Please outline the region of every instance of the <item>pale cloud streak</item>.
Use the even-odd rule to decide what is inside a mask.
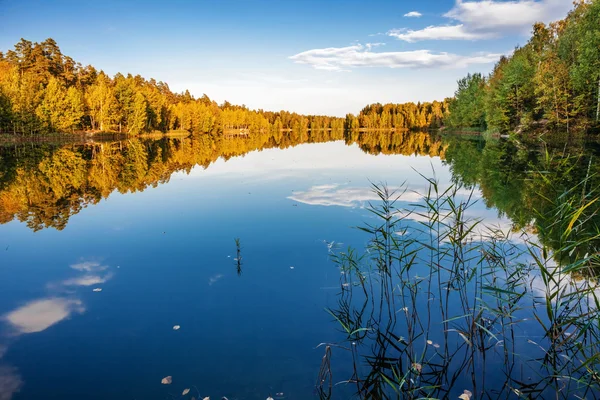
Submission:
[[[486,64],[495,62],[501,54],[482,54],[466,56],[444,52],[433,52],[429,50],[422,50],[395,52],[377,52],[371,51],[373,44],[364,45],[357,44],[351,46],[336,48],[312,49],[289,57],[295,63],[312,65],[315,69],[333,71],[347,71],[351,68],[364,67],[409,68],[462,68],[474,64]]]
[[[411,43],[414,42],[426,40],[476,40],[495,37],[490,33],[471,32],[462,24],[458,25],[444,26],[432,26],[419,30],[394,29],[388,32],[388,36]]]
[[[458,24],[431,26],[418,30],[396,29],[388,31],[387,35],[408,42],[412,42],[428,40],[478,40],[496,38],[512,33],[525,34],[529,32],[533,24],[537,22],[547,23],[564,17],[571,8],[572,3],[567,0],[542,0],[496,1],[492,0],[474,1],[457,0],[454,7],[443,16],[449,19],[458,22]]]
[[[404,13],[404,17],[411,18],[418,18],[422,16],[422,14],[420,12],[416,11],[412,11],[405,14]]]

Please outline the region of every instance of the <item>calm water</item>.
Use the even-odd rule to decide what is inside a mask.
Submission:
[[[200,157],[194,147],[207,144],[175,140],[114,143],[58,146],[46,145],[6,147],[2,149],[0,251],[0,399],[60,398],[113,399],[153,399],[180,398],[183,390],[191,387],[191,395],[219,399],[312,398],[323,351],[321,344],[344,338],[323,308],[334,305],[339,289],[339,270],[330,262],[327,241],[363,248],[369,237],[353,227],[373,219],[364,205],[376,199],[369,182],[385,182],[392,187],[404,184],[411,191],[401,199],[407,205],[420,200],[412,191],[424,192],[427,185],[419,173],[437,178],[442,186],[456,180],[475,185],[475,197],[482,198],[468,212],[506,230],[520,214],[522,225],[528,221],[527,211],[512,212],[504,197],[523,204],[524,193],[517,179],[538,157],[503,149],[502,144],[484,146],[480,140],[439,141],[421,133],[397,139],[387,136],[372,143],[367,140],[316,140],[324,143],[252,144],[238,140],[213,142],[210,153]],[[502,153],[496,158],[513,167],[509,169],[479,164],[486,147]],[[334,361],[334,381],[344,380],[351,371],[343,354]],[[237,272],[235,237],[241,239],[242,272]],[[482,172],[487,168],[504,175],[495,178]],[[161,379],[172,375],[172,385],[161,385]],[[339,387],[339,399],[352,392]]]

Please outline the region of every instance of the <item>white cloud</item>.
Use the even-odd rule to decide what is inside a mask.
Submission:
[[[460,23],[453,25],[430,26],[420,30],[406,30],[398,29],[390,30],[387,34],[392,37],[409,42],[428,40],[476,40],[493,38],[512,33],[523,34],[530,32],[532,25],[537,22],[547,23],[565,17],[573,4],[568,0],[542,0],[496,1],[492,0],[474,1],[457,0],[455,6],[443,16]]]
[[[416,11],[412,11],[405,14],[404,13],[404,17],[413,18],[418,18],[422,16],[422,14],[420,12]]]
[[[461,23],[460,25],[442,26],[430,26],[421,30],[407,30],[397,29],[389,31],[387,35],[408,42],[413,42],[427,40],[476,40],[486,38],[490,38],[494,36],[492,33],[479,33],[469,32]]]
[[[421,50],[398,52],[374,52],[370,50],[372,45],[364,46],[360,44],[350,46],[338,48],[313,49],[288,57],[297,63],[312,65],[315,69],[335,71],[346,71],[350,68],[357,67],[417,68],[432,68],[436,67],[455,68],[461,68],[473,64],[484,64],[496,62],[500,54],[486,54],[466,56],[443,52],[435,53],[428,50]]]
[[[85,311],[81,301],[62,298],[45,298],[47,299],[35,300],[5,315],[4,319],[10,323],[12,327],[16,329],[19,334],[40,332],[61,321],[68,317],[74,312],[81,313]]]
[[[467,25],[470,30],[486,32],[493,31],[500,31],[504,32],[516,30],[528,32],[534,23],[541,21],[545,23],[564,18],[572,6],[572,2],[568,0],[550,0],[534,1],[530,0],[520,1],[494,1],[490,0],[478,1],[467,1],[457,0],[456,6],[444,15]]]

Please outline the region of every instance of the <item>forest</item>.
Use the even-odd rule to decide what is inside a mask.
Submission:
[[[196,98],[188,92],[172,93],[167,83],[132,75],[117,74],[111,77],[90,65],[84,66],[63,54],[53,38],[36,44],[23,39],[5,53],[0,52],[0,134],[40,134],[56,132],[116,132],[136,135],[144,133],[178,131],[192,133],[222,132],[228,129],[247,129],[252,131],[277,130],[357,129],[418,130],[448,128],[472,128],[502,133],[520,132],[529,128],[559,129],[565,131],[597,131],[600,124],[600,1],[578,0],[566,18],[547,25],[539,22],[532,27],[532,36],[524,46],[516,48],[511,55],[501,57],[488,77],[480,73],[469,74],[459,81],[454,97],[432,102],[396,104],[371,104],[364,107],[358,115],[347,114],[345,118],[312,115],[306,116],[291,112],[255,110],[225,102],[218,104],[206,95]]]
[[[271,112],[234,105],[226,101],[220,105],[205,95],[197,99],[188,92],[175,93],[170,90],[168,84],[139,76],[116,74],[113,78],[89,65],[83,66],[62,53],[57,43],[50,38],[40,43],[34,43],[23,39],[5,54],[0,52],[0,132],[16,134],[40,134],[58,132],[117,132],[135,135],[150,132],[186,131],[190,133],[206,133],[241,128],[259,131],[272,128],[282,130],[343,129],[343,119],[324,116],[306,116],[284,111]]]
[[[586,1],[578,0],[566,18],[547,25],[538,23],[533,26],[532,36],[524,46],[516,48],[513,53],[500,59],[489,76],[476,73],[468,75],[459,81],[454,98],[449,100],[448,127],[471,127],[504,133],[517,132],[531,128],[540,127],[558,129],[565,132],[578,131],[597,131],[600,125],[600,0]]]
[[[441,127],[448,114],[448,101],[427,103],[381,104],[368,105],[356,116],[349,114],[345,119],[325,116],[307,116],[285,111],[273,112],[261,110],[253,110],[226,102],[218,104],[206,95],[196,99],[187,91],[183,93],[173,93],[167,84],[153,79],[147,80],[140,76],[117,74],[111,77],[89,65],[83,66],[62,53],[57,43],[51,38],[38,44],[23,39],[10,50],[0,54],[0,132],[11,134],[41,134],[57,132],[115,132],[136,135],[144,133],[179,131],[191,133],[223,132],[228,129],[248,129],[252,131],[276,130],[359,129],[401,129],[415,130]]]
[[[401,130],[405,129],[412,130],[438,129],[444,126],[444,122],[449,114],[449,98],[441,102],[437,101],[420,103],[388,104],[383,105],[378,103],[365,106],[360,112],[358,116],[351,114],[347,114],[344,127],[349,130],[360,129],[386,129]]]
[[[597,131],[600,126],[600,1],[587,1],[579,0],[565,19],[548,24],[538,23],[532,27],[532,36],[524,46],[516,48],[511,55],[501,57],[488,77],[480,73],[472,73],[459,80],[455,95],[440,102],[409,104],[372,104],[365,107],[358,116],[347,114],[345,122],[346,129],[401,129],[472,128],[483,131],[510,133],[540,128],[553,130],[587,132]]]

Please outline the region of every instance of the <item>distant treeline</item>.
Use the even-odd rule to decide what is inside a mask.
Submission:
[[[196,99],[187,91],[183,93],[173,93],[166,83],[136,76],[117,74],[112,78],[91,66],[83,66],[61,52],[56,42],[52,38],[36,44],[23,39],[5,54],[0,51],[0,133],[35,133],[89,131],[105,131],[138,134],[146,132],[183,130],[192,133],[203,133],[221,130],[242,128],[251,130],[280,129],[306,130],[311,129],[343,129],[343,119],[324,116],[306,116],[285,111],[271,112],[260,110],[250,110],[244,106],[233,105],[226,101],[220,105],[206,96]]]
[[[350,130],[355,129],[373,129],[420,130],[432,128],[439,128],[443,126],[444,119],[448,117],[449,110],[448,105],[449,100],[444,100],[443,102],[435,101],[431,103],[422,103],[388,104],[382,105],[378,103],[374,104],[368,105],[361,110],[358,116],[351,114],[347,114],[345,122],[345,128]]]
[[[501,58],[490,75],[486,77],[480,74],[471,74],[459,81],[459,87],[449,105],[449,113],[446,124],[455,127],[474,127],[504,132],[508,132],[537,125],[545,125],[568,130],[575,127],[581,130],[598,127],[600,122],[600,0],[577,0],[573,9],[564,20],[552,23],[548,26],[538,23],[534,25],[532,37],[525,46],[516,49],[511,56]]]

